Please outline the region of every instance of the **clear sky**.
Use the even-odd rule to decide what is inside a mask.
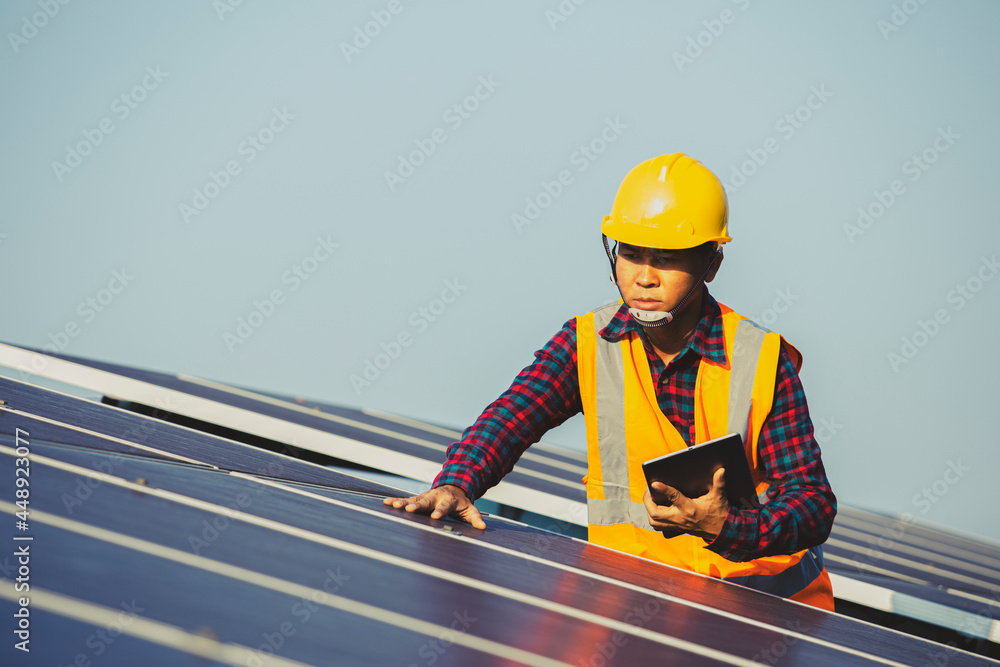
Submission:
[[[716,171],[730,192],[732,242],[712,291],[720,301],[786,335],[805,355],[802,376],[831,482],[842,504],[900,513],[1000,540],[995,475],[1000,466],[996,418],[1000,304],[998,202],[999,4],[985,0],[952,3],[878,0],[812,3],[715,0],[701,3],[611,2],[264,2],[260,0],[152,3],[13,0],[0,5],[2,87],[0,265],[5,343],[56,346],[66,353],[398,413],[461,428],[472,422],[567,319],[614,299],[598,229],[623,175],[638,161],[683,150]],[[546,440],[584,448],[581,417],[550,433]]]

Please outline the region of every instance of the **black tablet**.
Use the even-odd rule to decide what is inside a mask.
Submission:
[[[740,434],[734,433],[647,461],[642,466],[648,485],[658,481],[673,487],[689,498],[697,498],[711,491],[714,474],[720,468],[725,468],[725,484],[729,504],[737,509],[754,509],[760,505]],[[650,488],[655,500],[658,494]]]

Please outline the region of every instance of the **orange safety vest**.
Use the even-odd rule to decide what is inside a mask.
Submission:
[[[682,535],[668,539],[650,526],[643,499],[647,486],[641,467],[642,462],[688,447],[686,442],[660,410],[645,350],[640,337],[633,333],[612,344],[598,334],[610,322],[620,305],[618,301],[576,318],[579,382],[588,441],[588,475],[584,479],[588,501],[588,537],[591,542],[827,609],[833,610],[833,590],[818,546],[788,555],[769,556],[742,562],[733,562],[706,548],[707,542],[701,537]],[[700,443],[738,431],[742,435],[754,480],[763,501],[769,484],[757,453],[759,433],[772,405],[780,350],[783,343],[798,370],[802,355],[784,339],[720,304],[724,331],[726,362],[721,365],[704,358],[700,361],[695,388],[695,443]]]

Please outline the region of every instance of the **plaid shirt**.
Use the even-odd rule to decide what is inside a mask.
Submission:
[[[742,561],[773,554],[792,553],[826,541],[836,513],[836,500],[826,476],[799,377],[788,354],[782,348],[776,378],[774,404],[759,436],[758,453],[767,478],[772,481],[768,502],[759,509],[741,510],[731,507],[720,534],[706,547],[732,561]],[[535,361],[520,372],[509,389],[493,402],[447,451],[447,461],[432,485],[454,484],[475,499],[502,479],[529,445],[538,441],[544,433],[582,410],[577,369],[576,318],[572,318],[535,356]],[[694,390],[700,359],[705,358],[722,363],[726,361],[720,305],[705,289],[702,318],[683,350],[666,365],[655,352],[624,304],[599,335],[612,343],[634,333],[643,339],[661,410],[690,446],[694,442]]]

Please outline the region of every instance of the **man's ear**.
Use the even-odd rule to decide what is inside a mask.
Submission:
[[[705,278],[704,283],[710,283],[714,279],[719,269],[724,258],[724,256],[721,246],[714,256],[712,266]]]

